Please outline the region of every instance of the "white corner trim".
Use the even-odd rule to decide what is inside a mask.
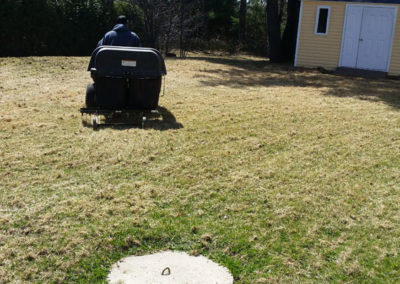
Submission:
[[[325,36],[323,35],[328,35],[329,27],[330,17],[331,11],[331,7],[329,6],[317,6],[317,10],[315,24],[314,34],[316,35],[320,35]],[[326,32],[324,33],[318,33],[318,26],[320,11],[322,9],[328,9],[327,21]]]
[[[297,67],[298,52],[299,44],[300,33],[301,29],[301,25],[303,13],[303,0],[301,0],[300,7],[299,15],[298,26],[297,36],[296,43],[296,48],[295,55],[294,66]]]
[[[393,46],[395,42],[394,40],[395,34],[396,25],[397,21],[397,10],[398,6],[394,6],[394,14],[393,25],[391,37],[391,42],[389,50],[389,54],[388,59],[386,71],[388,73],[390,72],[391,62],[392,58]]]
[[[343,66],[342,61],[344,45],[345,35],[345,31],[347,24],[348,16],[349,4],[346,4],[344,19],[344,20],[342,28],[342,34],[341,45],[340,49],[339,58],[338,67],[342,67]]]

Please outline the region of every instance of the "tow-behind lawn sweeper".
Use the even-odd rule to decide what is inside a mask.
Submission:
[[[94,50],[88,68],[94,83],[88,85],[86,93],[86,108],[81,108],[81,114],[89,115],[95,128],[99,125],[101,116],[104,116],[106,125],[114,116],[124,117],[128,118],[138,116],[142,119],[142,128],[147,117],[156,115],[161,87],[162,77],[167,74],[164,61],[159,51],[149,48],[140,48],[112,46],[101,46]]]

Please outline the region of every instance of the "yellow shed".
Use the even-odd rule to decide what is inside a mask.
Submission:
[[[394,75],[400,75],[400,19],[396,16],[400,0],[342,1],[325,1],[303,0],[301,2],[295,61],[295,66],[310,67],[320,67],[330,70],[334,70],[339,67],[357,69],[379,71]]]

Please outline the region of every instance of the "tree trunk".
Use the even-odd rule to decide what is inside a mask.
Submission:
[[[182,0],[180,2],[180,17],[179,22],[180,28],[179,26],[180,32],[180,40],[179,38],[180,44],[180,56],[181,58],[185,57],[185,53],[184,40],[183,35],[184,37],[184,15],[185,17],[184,8],[184,1]]]
[[[202,22],[203,28],[203,39],[204,39],[208,42],[210,41],[209,34],[209,9],[207,0],[203,0],[202,3],[202,9],[203,14],[202,18],[203,24]]]
[[[243,44],[244,44],[246,37],[246,20],[247,4],[247,0],[241,0],[240,4],[239,19],[239,42]]]
[[[279,15],[279,9],[278,0],[267,0],[267,5],[266,9],[267,17],[267,24],[269,43],[269,57],[271,62],[278,62],[282,61],[282,45],[280,27],[281,23]]]
[[[296,44],[298,24],[299,16],[299,12],[300,4],[298,0],[288,0],[287,9],[287,21],[282,40],[283,54],[283,59],[289,61],[293,60],[295,55]]]

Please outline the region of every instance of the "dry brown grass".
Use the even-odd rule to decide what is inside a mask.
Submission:
[[[273,65],[259,58],[192,55],[186,60],[167,60],[168,75],[165,96],[160,99],[165,121],[150,121],[147,128],[102,128],[98,131],[82,126],[79,110],[83,103],[86,84],[90,82],[86,69],[88,58],[45,57],[43,58],[0,58],[0,282],[23,282],[92,281],[102,279],[107,268],[119,256],[130,253],[144,253],[162,249],[180,249],[204,254],[229,267],[238,282],[249,283],[284,282],[362,282],[399,281],[400,193],[400,112],[399,81],[384,79],[376,80],[335,76],[312,70],[295,70],[289,66]]]

